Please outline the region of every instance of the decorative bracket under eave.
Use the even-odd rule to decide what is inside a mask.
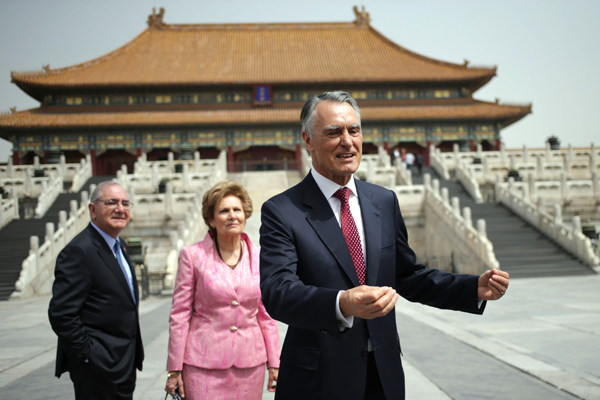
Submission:
[[[358,26],[369,26],[370,24],[370,14],[365,11],[365,7],[363,5],[361,11],[359,11],[358,7],[354,5],[353,10],[355,14],[356,18],[357,19],[353,22]]]
[[[148,16],[148,20],[147,23],[150,29],[162,29],[165,24],[164,25],[163,19],[165,11],[165,9],[161,7],[158,14],[156,14],[156,8],[153,8],[153,10],[152,14]]]

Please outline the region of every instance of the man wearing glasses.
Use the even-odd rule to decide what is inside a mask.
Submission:
[[[140,333],[138,308],[139,300],[138,287],[133,266],[127,253],[127,245],[117,236],[128,224],[132,205],[126,192],[120,185],[111,181],[99,183],[92,194],[89,206],[91,223],[62,250],[57,258],[53,294],[49,307],[49,317],[52,328],[58,337],[56,377],[68,370],[74,386],[76,399],[132,399],[136,380],[136,368],[141,371],[144,354]]]

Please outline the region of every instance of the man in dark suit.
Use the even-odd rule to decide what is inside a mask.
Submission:
[[[272,317],[289,325],[282,352],[276,397],[282,399],[404,399],[404,376],[400,358],[401,350],[393,309],[399,296],[435,307],[482,314],[487,300],[499,299],[508,288],[508,274],[496,270],[488,271],[481,276],[457,275],[426,268],[418,263],[408,244],[406,227],[394,192],[353,178],[361,160],[362,144],[360,112],[353,98],[345,92],[326,92],[308,101],[301,112],[302,135],[312,159],[313,168],[301,183],[266,202],[262,207],[261,246],[261,287],[264,304]]]
[[[132,263],[127,253],[127,245],[117,237],[129,222],[131,205],[126,191],[118,184],[108,181],[99,184],[92,194],[89,206],[91,223],[64,248],[57,258],[53,294],[49,307],[49,320],[58,338],[56,377],[68,370],[74,385],[76,399],[132,399],[136,380],[136,368],[141,371],[144,355],[139,323],[138,306],[139,302],[138,287]]]

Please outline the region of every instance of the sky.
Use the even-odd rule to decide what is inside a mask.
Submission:
[[[600,11],[600,0],[360,0],[306,0],[300,1],[278,0],[193,0],[0,0],[0,113],[16,106],[18,111],[38,107],[39,103],[10,82],[10,71],[39,70],[48,63],[52,69],[80,63],[103,55],[129,42],[146,28],[146,21],[153,8],[165,7],[165,23],[341,22],[354,21],[353,5],[364,6],[371,16],[371,26],[397,44],[428,57],[462,64],[465,59],[472,65],[497,65],[497,76],[473,96],[479,100],[524,103],[533,103],[533,113],[502,131],[502,136],[507,148],[533,147],[542,148],[549,135],[556,135],[564,145],[587,146],[594,141],[600,144],[600,114],[598,110],[600,90],[600,25],[597,21]],[[0,163],[7,159],[11,145],[4,141],[0,146]]]

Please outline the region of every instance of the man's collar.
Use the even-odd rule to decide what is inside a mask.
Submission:
[[[326,178],[319,173],[313,168],[311,168],[311,174],[317,185],[325,197],[327,199],[331,198],[336,191],[342,187],[344,187]],[[345,186],[349,188],[354,196],[357,196],[357,193],[355,181],[353,175]]]
[[[113,249],[115,243],[118,239],[119,238],[116,239],[112,237],[106,233],[97,226],[92,222],[89,223],[100,233],[100,234],[105,240],[109,247],[109,248]]]

